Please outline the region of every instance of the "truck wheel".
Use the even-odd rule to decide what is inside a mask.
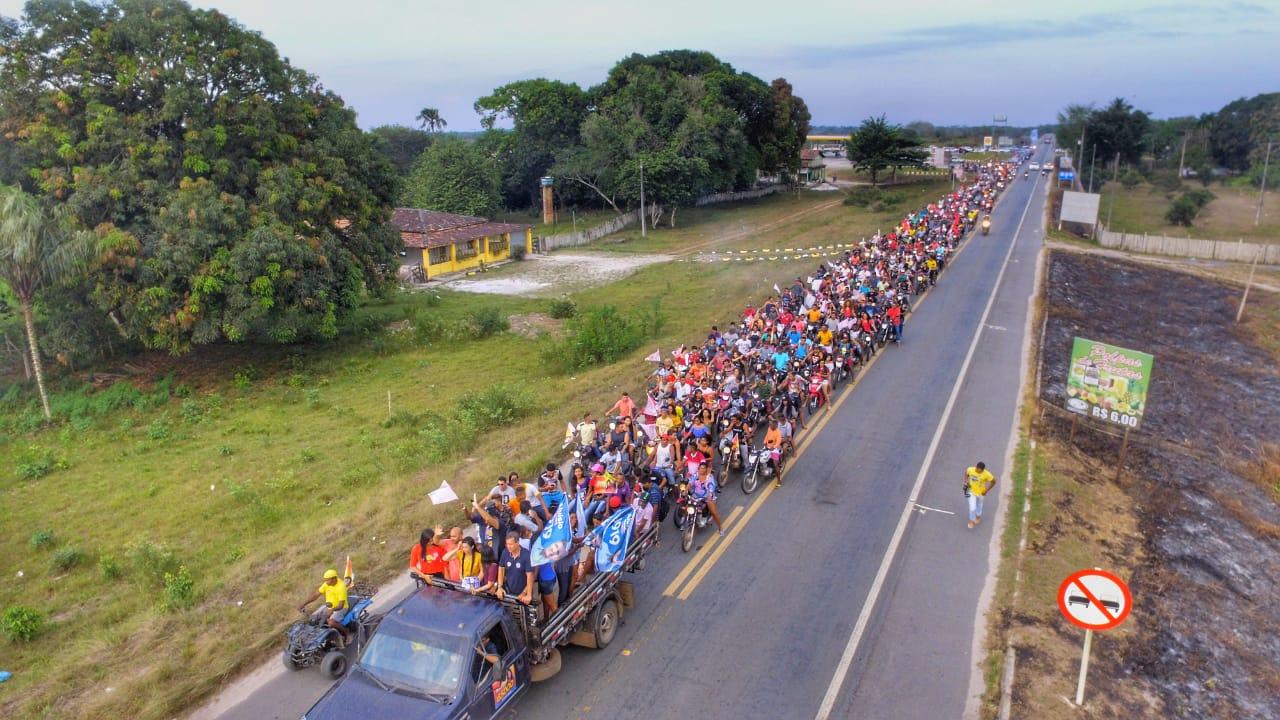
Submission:
[[[612,599],[607,599],[597,609],[594,616],[592,626],[597,648],[603,649],[611,642],[616,632],[619,619],[619,612],[616,602]]]
[[[320,666],[321,670],[330,677],[336,679],[341,677],[345,674],[348,664],[347,658],[343,652],[338,650],[331,650],[325,654],[321,661]]]
[[[559,672],[561,668],[561,655],[558,649],[552,649],[546,660],[540,663],[532,665],[530,669],[530,678],[532,682],[541,682],[551,678]]]
[[[293,657],[289,649],[287,647],[282,654],[282,661],[285,668],[291,671],[296,671],[301,669],[302,667]]]

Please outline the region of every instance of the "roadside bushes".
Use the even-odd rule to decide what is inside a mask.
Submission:
[[[1136,170],[1131,168],[1122,175],[1119,180],[1123,187],[1131,191],[1144,181],[1143,175]]]
[[[6,608],[0,621],[4,633],[11,642],[29,642],[42,630],[44,623],[43,615],[35,609],[25,606],[17,605]]]
[[[577,314],[577,306],[574,300],[567,295],[563,295],[550,301],[548,312],[549,316],[554,319],[562,319],[566,320],[573,317]]]
[[[1211,201],[1216,197],[1206,189],[1197,189],[1185,192],[1173,202],[1166,214],[1166,220],[1171,224],[1188,227],[1192,226],[1195,219],[1200,211]]]
[[[481,390],[464,393],[448,414],[429,412],[418,414],[400,410],[382,423],[383,428],[399,430],[398,439],[389,446],[393,457],[404,471],[412,470],[422,463],[439,463],[455,457],[474,448],[480,434],[509,425],[529,415],[536,406],[534,395],[524,387],[510,384],[496,384]]]
[[[636,349],[647,339],[657,337],[665,326],[668,318],[661,306],[660,298],[655,298],[651,303],[629,315],[624,315],[613,305],[591,306],[581,310],[566,322],[567,336],[560,340],[545,338],[539,352],[543,364],[552,371],[566,373],[600,364],[615,362]]]

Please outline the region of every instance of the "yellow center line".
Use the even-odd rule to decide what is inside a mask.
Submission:
[[[721,537],[717,534],[711,537],[709,541],[695,554],[691,560],[672,581],[664,592],[664,596],[673,596],[677,587],[682,583],[698,564],[710,551]],[[744,506],[738,506],[733,508],[729,515],[725,519],[725,527],[728,528],[732,526],[735,520],[744,510]],[[679,511],[678,506],[674,510]]]
[[[723,542],[716,546],[716,537],[700,550],[664,591],[664,596],[673,596],[674,591],[710,552],[708,560],[692,577],[686,587],[674,596],[681,600],[686,600],[770,495],[777,487],[771,483],[750,506],[739,522],[728,531]],[[823,407],[827,412],[805,434],[804,438],[796,446],[795,452],[784,469],[792,467],[809,447],[825,425],[837,412],[885,351],[887,346],[876,353],[836,401]],[[914,310],[918,309],[934,288],[929,286],[917,299]],[[953,264],[955,260],[971,243],[967,242],[958,248],[948,261],[948,265]],[[743,507],[738,505],[730,515],[726,527]],[[970,242],[977,235],[970,234]]]

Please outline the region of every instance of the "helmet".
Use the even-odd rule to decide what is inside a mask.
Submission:
[[[591,466],[591,472],[595,473],[599,473],[604,471],[604,467],[601,463],[596,463]]]
[[[330,570],[326,570],[323,576],[325,580],[331,579],[335,579],[339,577],[339,575],[337,571],[333,569],[328,569]]]

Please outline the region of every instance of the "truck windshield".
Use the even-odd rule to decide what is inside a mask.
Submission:
[[[415,632],[412,639],[395,634],[394,630],[382,629],[373,636],[360,659],[361,667],[387,685],[428,696],[451,698],[457,694],[466,666],[463,660],[468,657],[466,644],[459,638],[440,634]]]

